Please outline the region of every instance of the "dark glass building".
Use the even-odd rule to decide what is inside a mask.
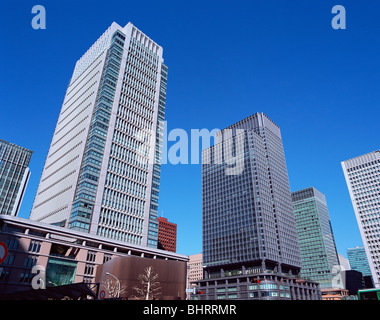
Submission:
[[[358,290],[365,289],[366,287],[364,279],[362,273],[358,271],[354,270],[344,270],[346,271],[342,271],[344,283],[345,288],[349,291],[349,295],[357,295],[358,291]]]
[[[303,290],[297,287],[300,282],[294,282],[300,271],[301,261],[291,195],[280,128],[263,113],[256,113],[218,132],[215,137],[215,145],[202,151],[202,206],[204,279],[198,282],[198,286],[203,287],[206,294],[198,297],[204,299],[316,299],[318,295],[316,283],[303,282]]]

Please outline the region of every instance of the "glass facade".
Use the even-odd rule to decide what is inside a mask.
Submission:
[[[351,269],[354,270],[361,272],[363,276],[372,276],[368,261],[364,247],[358,247],[354,248],[351,248],[347,249],[347,255],[350,265]]]
[[[221,131],[216,137],[216,144],[202,152],[202,185],[203,263],[208,266],[266,260],[295,267],[300,267],[300,258],[290,191],[283,147],[279,127],[263,114],[257,113]],[[226,170],[231,168],[231,158],[235,158],[236,164],[242,167],[241,173],[226,174]],[[231,135],[228,130],[233,130]]]
[[[0,140],[0,214],[12,215],[17,216],[25,190],[30,174],[28,166],[32,155],[32,151],[26,149],[3,140]]]
[[[244,170],[242,174],[238,176],[233,175],[225,176],[225,164],[212,164],[210,165],[202,165],[203,206],[203,262],[207,265],[229,263],[259,259],[260,253],[264,248],[263,242],[259,248],[259,236],[262,236],[260,225],[255,213],[252,189],[253,184],[250,170]],[[250,165],[248,146],[248,140],[245,136],[244,143],[246,151],[244,155],[244,166],[249,169]]]
[[[160,58],[135,38],[133,36],[130,41],[116,119],[104,189],[97,233],[99,235],[140,245],[143,244],[144,224],[147,229],[147,246],[157,248],[158,240],[158,224],[157,220],[160,177],[160,161],[162,146],[162,137],[165,108],[167,68],[164,64],[160,64]],[[161,79],[158,106],[158,111],[155,111],[155,95],[157,78]],[[150,160],[151,144],[154,139],[154,161]],[[155,127],[156,133],[152,134]],[[161,69],[161,77],[158,76]]]
[[[107,57],[96,104],[93,115],[90,129],[78,182],[68,226],[72,229],[88,232],[90,227],[94,205],[103,158],[113,101],[117,84],[124,44],[125,36],[118,31],[114,33]]]
[[[320,283],[320,288],[331,287],[335,287],[338,285],[343,285],[341,281],[332,282],[334,276],[335,281],[337,276],[332,274],[333,268],[339,265],[338,257],[330,221],[328,209],[325,196],[315,188],[312,187],[301,190],[292,193],[293,203],[301,254],[302,265],[301,272],[301,277]]]
[[[46,286],[57,286],[70,284],[74,283],[76,271],[77,263],[76,261],[72,261],[56,258],[49,258],[48,263],[46,269]]]

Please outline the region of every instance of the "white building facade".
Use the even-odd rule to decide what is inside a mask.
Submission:
[[[163,125],[165,109],[167,70],[163,60],[163,49],[129,22],[124,28],[116,23],[112,24],[104,33],[77,62],[66,93],[45,163],[31,213],[30,219],[35,220],[134,244],[157,247],[157,217]]]
[[[376,287],[380,287],[379,281],[380,277],[380,150],[379,150],[342,162],[342,165],[346,181],[354,210],[371,271],[374,283]]]

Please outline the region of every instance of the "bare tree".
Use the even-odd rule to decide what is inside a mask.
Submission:
[[[121,294],[127,292],[127,287],[124,283],[120,285],[120,289],[119,290],[119,285],[116,280],[111,279],[107,279],[107,280],[102,282],[103,287],[104,289],[107,293],[110,298],[115,298],[120,297]]]
[[[140,281],[142,287],[140,288],[136,286],[133,289],[140,295],[140,299],[143,300],[150,300],[157,299],[161,294],[162,293],[158,291],[162,288],[158,286],[161,284],[157,281],[158,277],[158,274],[154,274],[152,265],[144,269],[144,273],[143,273],[138,276],[138,280]]]

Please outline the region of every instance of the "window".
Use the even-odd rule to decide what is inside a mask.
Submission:
[[[25,283],[29,283],[31,282],[34,275],[29,271],[25,271],[20,274],[19,282]]]
[[[41,241],[33,240],[31,240],[29,246],[28,252],[33,252],[35,253],[40,252],[41,246],[42,241],[41,243]]]
[[[0,272],[0,282],[4,282],[8,281],[9,277],[9,270],[5,269],[2,269]]]
[[[87,256],[87,257],[86,261],[91,262],[95,262],[96,254],[96,252],[92,251],[88,251]]]
[[[249,297],[254,298],[258,298],[258,292],[250,292],[249,295]]]
[[[85,275],[93,275],[94,269],[94,265],[90,264],[86,264],[84,272]]]
[[[26,256],[24,263],[24,267],[26,267],[31,268],[35,266],[37,261],[37,257],[29,256],[27,258]]]
[[[104,263],[112,259],[112,255],[110,254],[104,254],[103,263]]]
[[[29,246],[28,252],[36,252],[34,253],[40,252],[41,246],[42,241],[41,243],[41,241],[33,240],[31,240]]]
[[[8,253],[3,263],[5,265],[11,265],[13,264],[15,255],[11,253]]]
[[[11,238],[7,239],[6,243],[8,250],[17,250],[19,243],[19,238],[15,237],[9,237]]]
[[[250,285],[249,288],[249,290],[257,290],[258,289],[258,285],[256,284],[252,285]]]

